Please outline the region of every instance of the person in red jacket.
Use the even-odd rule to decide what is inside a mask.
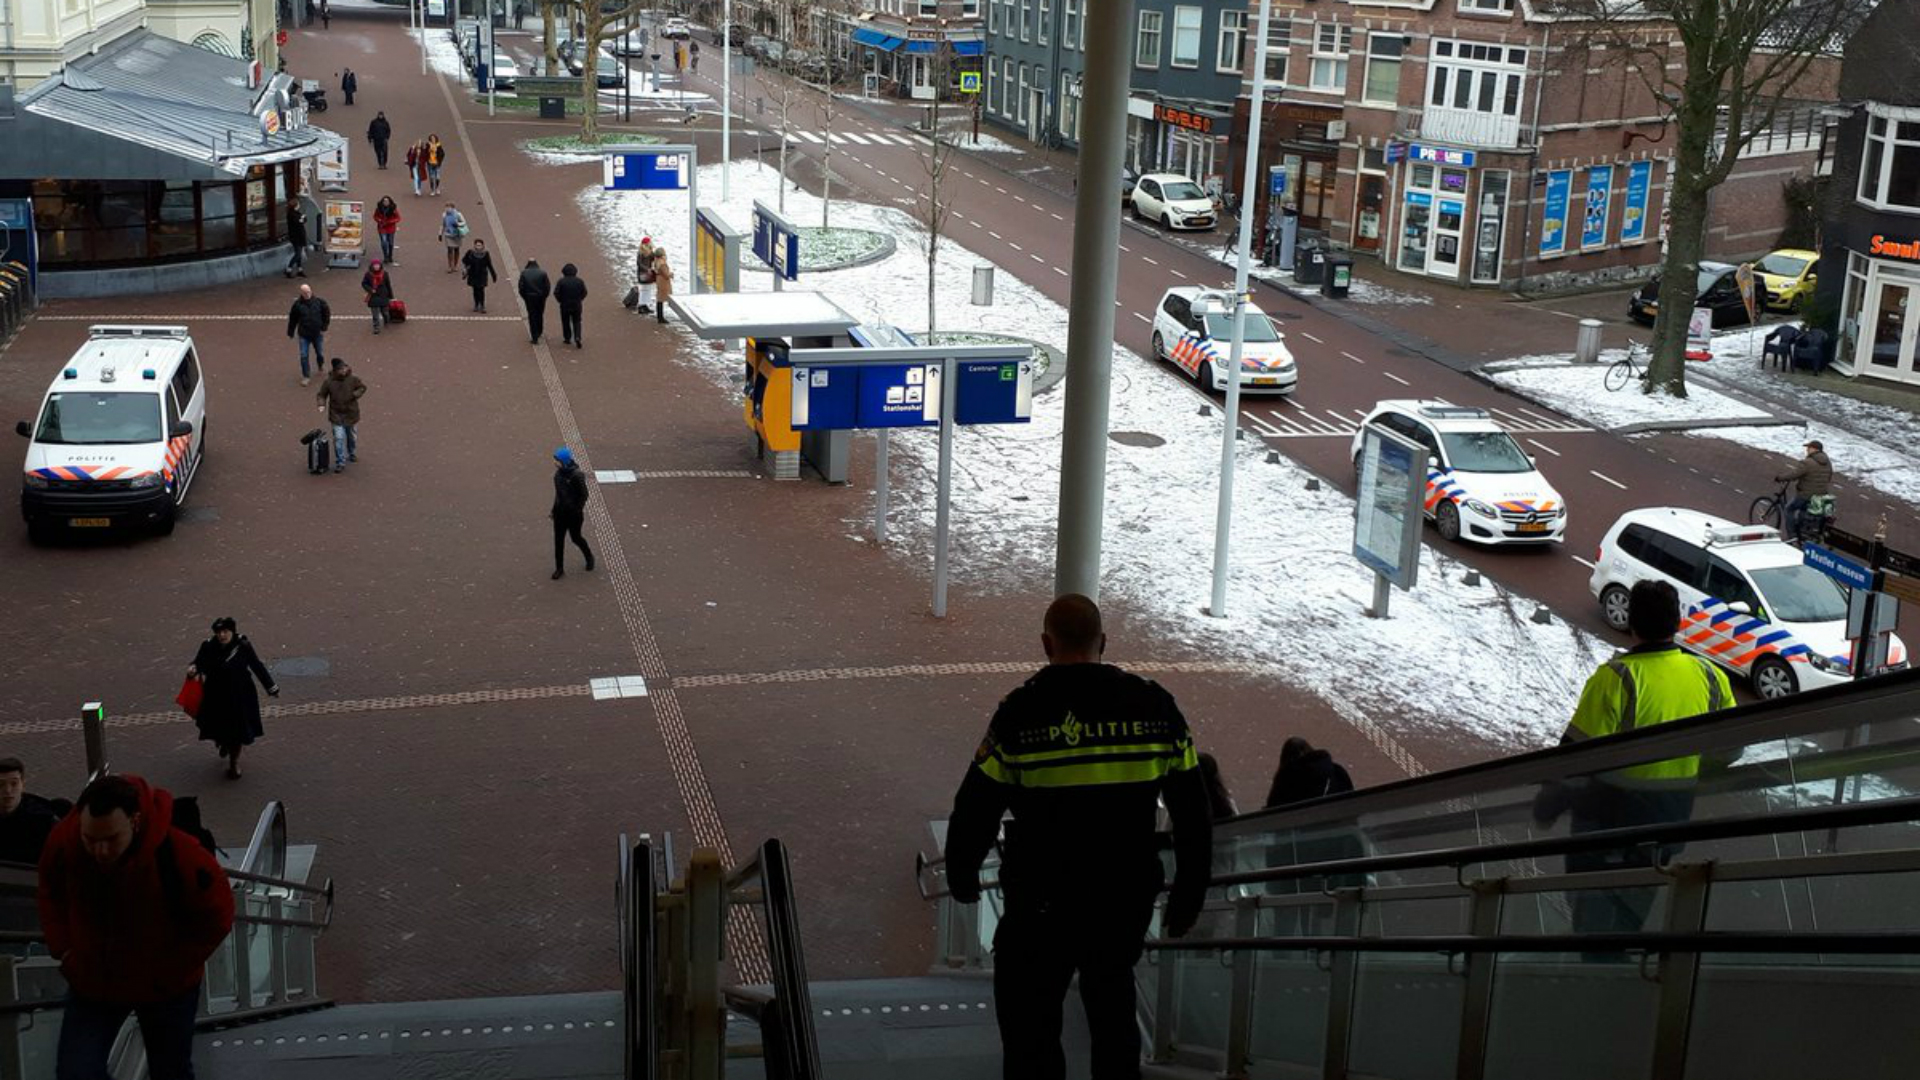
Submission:
[[[205,962],[231,931],[236,909],[224,869],[195,835],[172,827],[173,796],[134,775],[107,775],[96,778],[50,836],[40,862],[38,903],[45,940],[69,984],[69,1000],[61,1024],[57,1063],[59,1080],[108,1080],[107,1059],[118,1032],[130,1012],[138,1016],[153,1080],[191,1080],[194,1026]]]

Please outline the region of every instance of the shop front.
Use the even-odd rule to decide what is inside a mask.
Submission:
[[[1502,280],[1503,254],[1507,248],[1514,170],[1503,159],[1483,160],[1481,151],[1408,143],[1388,143],[1381,160],[1388,172],[1383,176],[1362,169],[1360,231],[1370,231],[1365,213],[1383,187],[1390,184],[1394,195],[1391,205],[1384,208],[1391,216],[1389,263],[1402,271],[1457,282],[1497,286]]]
[[[1190,177],[1216,196],[1224,190],[1226,129],[1231,118],[1224,110],[1201,103],[1160,100],[1154,105],[1154,116],[1161,134],[1161,150],[1156,170]]]
[[[1341,108],[1268,100],[1262,114],[1260,183],[1256,187],[1254,209],[1257,221],[1273,224],[1283,209],[1298,213],[1301,228],[1327,231],[1334,220],[1341,217],[1336,200],[1342,117]],[[1242,174],[1249,114],[1249,98],[1243,97],[1235,103],[1229,169],[1231,187],[1237,190]],[[1272,182],[1271,169],[1283,170],[1282,192],[1277,200],[1271,197]]]
[[[1920,309],[1920,217],[1907,223],[1908,232],[1898,235],[1875,233],[1864,238],[1863,250],[1848,250],[1836,361],[1856,375],[1920,385],[1920,319],[1914,316]]]
[[[959,94],[963,72],[981,73],[985,48],[984,32],[977,26],[932,26],[871,20],[851,31],[848,41],[859,57],[861,71],[877,76],[887,93],[915,100],[950,99]]]

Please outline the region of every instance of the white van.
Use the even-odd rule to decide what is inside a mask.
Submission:
[[[45,542],[59,532],[145,527],[167,535],[205,456],[206,389],[192,340],[185,326],[95,325],[87,341],[52,380],[35,420],[18,422],[17,431],[30,440],[25,459],[22,507],[33,542]]]

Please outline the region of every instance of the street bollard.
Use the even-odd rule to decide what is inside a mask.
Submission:
[[[81,714],[88,780],[106,770],[107,760],[104,727],[104,708],[101,702],[88,702],[83,707]]]
[[[1587,318],[1580,320],[1575,351],[1575,362],[1580,363],[1598,363],[1600,353],[1602,324],[1598,319]]]
[[[976,306],[991,306],[993,302],[994,272],[994,264],[978,264],[973,268],[972,289],[972,304]]]

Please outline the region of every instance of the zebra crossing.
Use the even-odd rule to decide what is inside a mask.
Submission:
[[[805,130],[792,130],[787,133],[790,139],[796,143],[807,143],[815,145],[838,145],[923,147],[932,145],[931,141],[923,136],[914,134],[883,132],[817,132]],[[742,133],[748,138],[780,139],[780,131],[762,131],[750,129]]]
[[[1318,409],[1301,403],[1290,397],[1280,397],[1274,406],[1263,413],[1252,409],[1243,410],[1243,421],[1268,438],[1352,438],[1371,409]],[[1595,429],[1516,406],[1513,410],[1489,407],[1488,411],[1503,427],[1516,436],[1590,433]]]

